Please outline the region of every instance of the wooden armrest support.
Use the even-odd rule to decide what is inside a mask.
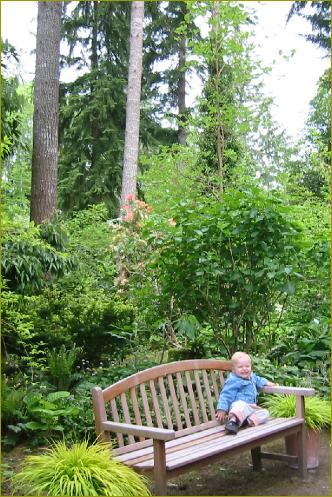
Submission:
[[[267,393],[282,394],[301,396],[314,396],[316,391],[312,388],[294,387],[281,386],[275,385],[277,386],[267,386],[263,387],[262,391]]]
[[[175,431],[167,429],[151,427],[146,427],[146,426],[121,423],[107,421],[103,421],[101,425],[103,430],[107,431],[111,431],[117,433],[122,433],[139,437],[143,437],[166,441],[171,440],[175,438]]]

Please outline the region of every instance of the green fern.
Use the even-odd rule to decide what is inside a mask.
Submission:
[[[64,344],[58,349],[54,349],[49,352],[48,361],[49,373],[54,383],[58,390],[67,390],[70,386],[74,377],[73,372],[76,359],[81,350],[81,348],[76,347],[75,344],[71,350],[67,350]]]
[[[23,398],[25,394],[25,391],[21,389],[15,389],[9,386],[3,381],[1,387],[1,416],[2,422],[6,425],[13,424],[17,421],[19,421],[22,416],[22,412],[24,409],[22,405]]]
[[[305,423],[307,427],[316,430],[320,430],[331,425],[331,406],[329,401],[315,396],[314,397],[305,397]],[[295,416],[296,410],[296,401],[295,396],[289,395],[272,395],[263,400],[263,406],[267,408],[273,417],[291,417]]]
[[[12,478],[13,488],[17,495],[86,496],[139,496],[152,495],[146,486],[147,480],[122,463],[111,458],[111,445],[107,443],[98,443],[88,446],[88,441],[75,444],[69,449],[64,442],[55,443],[44,454],[36,456],[28,456],[25,461],[23,469]]]

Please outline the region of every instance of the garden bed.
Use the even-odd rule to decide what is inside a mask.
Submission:
[[[309,472],[305,479],[301,478],[296,470],[289,469],[283,462],[264,460],[262,473],[252,472],[250,452],[231,457],[224,462],[206,467],[201,471],[195,471],[171,481],[168,491],[169,495],[187,496],[192,495],[221,495],[225,496],[230,495],[289,495],[296,496],[315,495],[326,496],[330,495],[330,435],[329,431],[323,431],[321,437],[320,464],[317,470]],[[11,495],[10,485],[6,475],[16,470],[25,456],[32,453],[38,453],[40,449],[29,449],[26,445],[21,445],[9,452],[2,452],[3,458],[2,462],[6,465],[2,486],[2,496]],[[275,448],[283,449],[281,441],[272,444]]]

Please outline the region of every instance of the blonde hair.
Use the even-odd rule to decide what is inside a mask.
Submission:
[[[238,351],[233,354],[231,358],[232,365],[233,365],[239,361],[241,359],[249,359],[251,364],[251,358],[248,354],[244,352]]]

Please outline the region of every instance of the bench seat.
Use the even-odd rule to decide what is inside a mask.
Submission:
[[[299,418],[271,418],[266,424],[254,427],[247,427],[240,430],[237,435],[228,435],[225,431],[224,426],[219,425],[209,429],[173,440],[166,443],[166,471],[173,471],[187,465],[198,461],[203,462],[203,459],[209,459],[214,456],[220,455],[225,452],[230,453],[232,449],[237,451],[263,444],[265,436],[270,441],[274,438],[280,438],[281,431],[284,437],[297,431],[302,424],[303,420]],[[154,459],[153,446],[116,456],[116,449],[114,454],[116,459],[134,468],[139,471],[153,471],[154,465]]]

